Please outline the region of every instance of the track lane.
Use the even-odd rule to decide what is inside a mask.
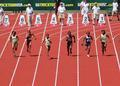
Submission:
[[[77,40],[76,43],[73,43],[73,52],[72,56],[67,56],[67,50],[66,39],[63,39],[61,43],[60,52],[60,57],[58,69],[57,79],[56,83],[57,82],[56,86],[77,86],[77,58],[76,60],[77,54]],[[70,30],[75,36],[77,39],[76,31],[77,33],[77,13],[73,13],[74,20],[74,24],[66,28],[65,26],[64,28],[63,26],[63,31],[66,29],[67,29],[67,32],[62,34],[62,37],[65,37],[66,36],[68,31]]]
[[[117,63],[115,52],[113,45],[112,40],[111,34],[109,34],[110,38],[110,40],[108,42],[107,51],[105,55],[106,56],[102,56],[101,47],[100,39],[97,40],[98,51],[98,55],[100,63],[101,74],[102,80],[102,86],[119,86],[119,82],[120,76]],[[103,30],[101,29],[107,30],[105,31],[111,33],[108,25],[108,22],[106,18],[106,25],[102,28],[98,26],[95,27],[95,29],[100,29]],[[100,30],[98,33],[95,34],[98,36],[100,36],[101,32]]]
[[[58,24],[57,27],[54,27],[53,25],[53,28],[50,28],[54,30],[51,32],[49,32],[49,28],[48,27],[52,25],[50,25],[50,20],[52,15],[50,15],[50,19],[48,20],[49,22],[48,21],[47,29],[45,33],[49,33],[52,41],[51,49],[50,56],[51,57],[47,57],[47,54],[45,45],[43,45],[43,48],[41,52],[40,59],[37,72],[34,84],[34,86],[40,86],[38,85],[46,86],[50,86],[48,85],[52,86],[54,83],[54,78],[55,72],[56,62],[57,56],[56,58],[57,54],[57,49],[59,42],[59,35],[60,29]],[[51,35],[57,33],[58,31],[58,33],[55,37]],[[47,84],[46,82],[47,80]]]
[[[44,29],[40,28],[45,26],[45,25],[44,23],[43,25],[35,28],[35,29],[39,29],[41,30],[37,30],[34,32],[32,32],[36,35],[38,33],[42,33],[37,37],[36,38],[38,39],[36,40],[33,39],[32,51],[34,51],[31,55],[26,52],[26,42],[25,45],[23,48],[22,54],[21,55],[23,56],[19,57],[19,59],[21,61],[19,61],[15,74],[13,78],[12,85],[17,86],[15,85],[19,86],[24,85],[28,86],[31,85],[32,80],[34,71],[35,69],[35,67],[37,59],[38,51],[39,51],[38,47],[40,44],[41,39]],[[31,29],[31,31],[34,31],[34,27],[29,29]],[[43,16],[41,17],[43,18],[47,16],[47,14]],[[25,38],[24,36],[24,38],[22,37],[24,40]],[[45,21],[46,20],[42,21],[45,22]],[[23,75],[25,76],[20,76]]]
[[[100,86],[99,74],[97,73],[99,73],[97,60],[96,55],[97,55],[95,51],[96,49],[95,44],[95,40],[94,40],[93,41],[91,47],[91,51],[90,53],[91,57],[87,57],[87,52],[86,54],[85,48],[86,47],[82,46],[81,45],[83,41],[83,37],[85,37],[86,32],[89,31],[90,31],[93,38],[94,39],[94,38],[93,29],[93,25],[91,20],[90,23],[90,24],[85,27],[82,23],[82,18],[80,14],[79,16],[80,18],[78,22],[79,22],[79,30],[84,29],[86,28],[87,30],[81,33],[80,31],[79,34],[79,39],[80,37],[79,42],[79,48],[80,52],[79,50],[80,55],[79,57],[80,61],[79,59],[79,63],[80,75],[79,73],[80,81],[79,79],[80,86]],[[83,28],[81,27],[84,26]]]

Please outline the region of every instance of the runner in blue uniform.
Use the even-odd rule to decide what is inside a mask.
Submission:
[[[91,45],[93,38],[90,34],[90,32],[87,32],[86,35],[83,40],[83,44],[81,45],[84,45],[85,43],[86,49],[85,49],[87,52],[87,56],[90,57],[89,53],[90,55]]]

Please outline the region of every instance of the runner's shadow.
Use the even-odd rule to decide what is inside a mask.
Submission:
[[[14,57],[16,58],[25,57],[27,56],[21,55],[22,56],[17,55],[17,56]]]
[[[79,56],[81,55],[72,55],[70,56],[75,57]]]
[[[50,60],[57,60],[57,57],[50,57],[49,61]]]
[[[94,57],[93,58],[98,56],[96,55],[90,55],[90,57]]]
[[[108,55],[104,55],[110,57],[115,56],[115,54],[114,54],[110,54]]]
[[[32,55],[29,56],[33,57],[38,57],[38,55],[36,54]]]

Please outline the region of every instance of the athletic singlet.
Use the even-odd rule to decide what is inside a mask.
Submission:
[[[86,36],[86,43],[90,43],[91,41],[91,36]]]
[[[32,34],[28,34],[27,39],[26,37],[27,41],[31,41],[32,39]]]
[[[70,42],[72,42],[72,36],[67,35],[69,36],[67,36],[67,41]]]
[[[45,43],[47,46],[51,44],[50,42],[50,38],[45,37],[47,38],[45,38]]]
[[[12,42],[14,43],[18,41],[16,34],[14,37],[12,34]]]
[[[101,34],[101,40],[102,42],[106,42],[107,40],[106,33],[105,35]]]

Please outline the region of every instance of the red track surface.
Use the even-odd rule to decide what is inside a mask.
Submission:
[[[89,25],[85,26],[81,23],[82,19],[81,15],[79,13],[75,13],[73,14],[74,20],[74,24],[70,26],[69,25],[63,26],[58,25],[54,26],[50,25],[51,14],[47,13],[49,14],[44,14],[41,16],[43,23],[42,25],[38,26],[34,26],[30,28],[37,38],[37,40],[33,40],[32,47],[32,53],[30,56],[26,51],[26,46],[25,42],[26,32],[29,28],[26,26],[21,27],[18,25],[19,19],[20,14],[9,15],[10,17],[11,25],[8,27],[0,26],[0,80],[0,86],[120,86],[120,81],[119,83],[120,77],[120,44],[119,46],[120,38],[120,22],[116,21],[109,21],[109,17],[107,15],[106,20],[106,24],[101,26],[97,25],[93,26],[92,21]],[[8,39],[10,34],[11,30],[16,30],[20,40],[19,42],[18,55],[20,55],[16,58],[14,58],[12,52],[11,48],[11,44]],[[85,50],[85,47],[81,46],[82,40],[85,35],[86,31],[90,31],[94,39],[92,44],[91,51],[91,57],[87,58]],[[67,55],[66,48],[66,43],[65,39],[66,35],[69,30],[76,36],[76,43],[74,43],[73,48],[73,55],[68,57]],[[108,46],[107,51],[105,56],[102,56],[101,51],[101,44],[99,38],[102,29],[105,29],[110,37],[110,39],[108,42]],[[45,45],[41,44],[41,43],[44,38],[46,33],[49,33],[51,37],[52,42],[52,46],[50,54],[50,58],[47,57],[46,52],[47,54]]]

